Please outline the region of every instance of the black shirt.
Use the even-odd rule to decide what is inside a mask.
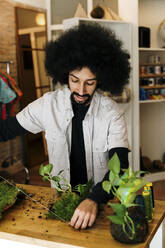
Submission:
[[[88,106],[86,106],[76,103],[72,98],[72,106],[74,114],[74,116],[72,120],[72,136],[71,145],[70,164],[70,171],[71,181],[71,185],[74,186],[78,184],[86,184],[87,182],[87,174],[86,165],[85,150],[83,132],[83,126],[82,128],[84,118],[89,108],[89,104]]]

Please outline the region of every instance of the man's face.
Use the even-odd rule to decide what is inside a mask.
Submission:
[[[96,78],[96,76],[86,67],[84,67],[80,70],[74,70],[69,73],[69,87],[73,96],[74,99],[77,103],[87,105],[91,102],[92,97],[95,91],[97,83]]]

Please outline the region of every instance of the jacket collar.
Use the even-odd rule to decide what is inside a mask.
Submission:
[[[97,116],[98,111],[100,102],[100,95],[96,90],[94,94],[95,95],[93,95],[91,103],[87,113],[88,115],[92,115]]]

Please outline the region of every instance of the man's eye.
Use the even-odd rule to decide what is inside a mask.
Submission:
[[[72,80],[73,83],[77,83],[79,81],[76,79],[77,80],[73,79]]]
[[[91,82],[87,82],[85,83],[89,86],[91,86],[95,84],[95,81]]]

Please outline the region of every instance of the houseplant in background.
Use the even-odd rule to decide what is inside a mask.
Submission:
[[[73,215],[74,211],[83,199],[84,200],[89,193],[91,188],[93,184],[93,179],[89,180],[87,184],[80,184],[72,188],[69,182],[64,178],[62,174],[63,173],[62,169],[56,176],[52,176],[51,173],[53,168],[53,164],[49,164],[45,165],[41,165],[40,168],[39,173],[44,181],[48,181],[51,183],[52,187],[56,189],[58,193],[59,197],[50,207],[50,211],[47,213],[47,217],[50,218],[58,219],[66,221],[70,221],[70,220]]]
[[[112,192],[117,199],[117,203],[109,203],[113,210],[115,214],[107,217],[110,221],[110,231],[113,237],[120,242],[125,243],[132,244],[144,242],[146,238],[148,231],[148,223],[145,217],[144,213],[138,205],[134,203],[136,196],[137,191],[141,188],[148,183],[140,177],[143,172],[141,171],[132,172],[131,168],[125,169],[123,174],[120,174],[120,162],[118,157],[116,153],[115,153],[108,163],[108,167],[110,171],[109,176],[109,180],[103,182],[102,185],[103,189],[108,193]]]

